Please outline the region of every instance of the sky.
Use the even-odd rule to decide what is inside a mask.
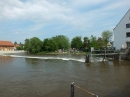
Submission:
[[[41,39],[42,41],[46,38],[50,38],[57,35],[63,35],[67,36],[70,40],[71,42],[71,39],[77,36],[85,37],[89,37],[92,35],[98,37],[100,37],[102,32],[106,30],[114,31],[113,30],[114,28],[130,8],[130,0],[0,0],[0,40],[6,40],[19,43],[21,42],[24,43],[24,40],[27,38],[37,37]]]

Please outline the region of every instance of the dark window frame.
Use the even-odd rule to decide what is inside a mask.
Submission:
[[[126,32],[126,37],[130,37],[130,32]]]
[[[130,28],[130,23],[128,23],[127,25],[126,23],[126,28]]]

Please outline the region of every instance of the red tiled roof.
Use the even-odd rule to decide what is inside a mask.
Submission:
[[[10,41],[0,41],[0,47],[3,47],[1,46],[6,47],[14,47],[14,44]]]

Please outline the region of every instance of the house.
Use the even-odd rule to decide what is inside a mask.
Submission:
[[[14,44],[14,46],[16,49],[19,45],[20,44]]]
[[[7,51],[12,50],[10,51],[14,50],[14,44],[10,41],[1,41],[0,39],[0,51]]]
[[[126,48],[130,48],[130,8],[127,12],[119,22],[113,30],[114,36],[114,47],[116,47],[116,49]]]

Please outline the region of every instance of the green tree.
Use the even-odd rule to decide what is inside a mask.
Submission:
[[[96,50],[98,48],[97,39],[95,36],[91,35],[90,40],[90,44],[89,42],[90,46],[88,47],[94,47]]]
[[[105,46],[105,42],[100,36],[97,41],[98,47],[98,48],[103,49]]]
[[[29,45],[31,54],[32,53],[37,53],[41,51],[42,49],[42,42],[39,38],[35,37],[34,37],[30,39],[30,44]]]
[[[58,47],[56,43],[53,39],[44,39],[43,46],[44,51],[51,52],[57,51],[58,49]]]
[[[103,31],[101,37],[102,35],[102,38],[105,42],[106,47],[107,45],[107,43],[111,41],[113,34],[111,31],[107,30],[105,31]]]
[[[24,50],[23,45],[20,45],[15,48],[18,50],[23,50],[23,48]]]
[[[61,35],[57,35],[59,36],[52,37],[52,38],[56,43],[58,47],[58,49],[62,49],[63,50],[64,49],[65,50],[69,49],[70,43],[69,42],[69,38],[67,36]]]
[[[79,50],[82,48],[82,43],[83,45],[81,38],[81,36],[77,36],[73,38],[71,42],[71,48],[75,48]]]
[[[25,51],[29,51],[30,47],[29,49],[30,39],[25,39],[24,49]]]
[[[42,48],[42,42],[39,38],[35,37],[34,37],[30,39],[26,39],[25,42],[25,47],[24,48],[25,50],[30,52],[31,53],[36,53],[41,52]]]

